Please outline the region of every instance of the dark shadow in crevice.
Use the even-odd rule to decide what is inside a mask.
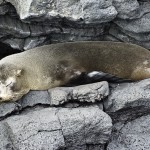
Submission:
[[[20,50],[16,49],[14,49],[8,45],[1,42],[0,43],[0,59],[1,59],[9,55],[14,54],[21,52]]]

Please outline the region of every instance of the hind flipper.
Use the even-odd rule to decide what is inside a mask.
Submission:
[[[87,74],[87,80],[92,80],[90,82],[105,81],[107,81],[111,83],[121,83],[130,82],[134,82],[132,80],[128,79],[126,79],[120,78],[114,75],[107,73],[106,73],[99,71],[93,71],[95,72],[91,72]]]

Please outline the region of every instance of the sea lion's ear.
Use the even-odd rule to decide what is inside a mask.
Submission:
[[[17,77],[21,76],[22,72],[22,69],[17,69],[15,72],[15,76],[17,76]]]

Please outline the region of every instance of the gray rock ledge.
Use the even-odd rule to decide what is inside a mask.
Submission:
[[[77,150],[81,149],[83,150],[87,150],[90,145],[99,145],[99,147],[107,142],[110,136],[112,127],[111,118],[105,113],[96,106],[84,108],[84,107],[68,109],[69,108],[46,108],[41,110],[37,110],[27,113],[23,113],[19,115],[15,115],[4,120],[0,122],[0,149],[4,150],[13,149],[26,150],[24,149],[33,150],[39,150],[43,149],[50,150],[54,150],[63,149],[67,148],[67,150]]]
[[[116,112],[122,109],[126,109],[132,107],[132,108],[139,107],[143,107],[143,109],[146,108],[150,108],[150,79],[146,79],[139,82],[131,83],[127,83],[119,84],[114,88],[112,89],[111,93],[108,98],[108,99],[104,101],[104,104],[106,112]]]
[[[139,118],[125,124],[121,124],[119,123],[115,124],[113,128],[114,132],[112,134],[111,140],[109,144],[108,145],[107,150],[149,150],[150,148],[150,125],[149,127],[150,121],[150,115],[146,115],[148,116],[143,116]]]
[[[12,113],[12,112],[16,112],[26,108],[27,107],[32,107],[36,105],[37,105],[58,106],[65,103],[70,102],[68,103],[75,102],[89,102],[93,103],[97,101],[101,102],[100,101],[109,95],[109,87],[107,82],[105,82],[107,81],[99,82],[92,84],[83,85],[74,87],[60,87],[48,90],[49,91],[31,91],[20,99],[17,103],[2,103],[0,106],[0,118],[4,118],[4,116],[6,116]],[[67,105],[70,107],[74,107],[74,105]]]
[[[93,103],[97,101],[100,101],[109,95],[109,87],[107,82],[105,81],[101,82],[99,82],[92,84],[83,85],[74,87],[66,88],[60,88],[60,87],[48,90],[48,91],[50,95],[51,105],[58,105],[62,104],[66,102],[91,102]]]

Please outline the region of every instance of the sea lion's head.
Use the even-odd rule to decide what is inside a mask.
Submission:
[[[20,98],[26,93],[29,91],[24,91],[22,88],[22,76],[23,70],[21,68],[17,68],[17,67],[11,64],[0,64],[0,103],[6,101],[14,101]]]

